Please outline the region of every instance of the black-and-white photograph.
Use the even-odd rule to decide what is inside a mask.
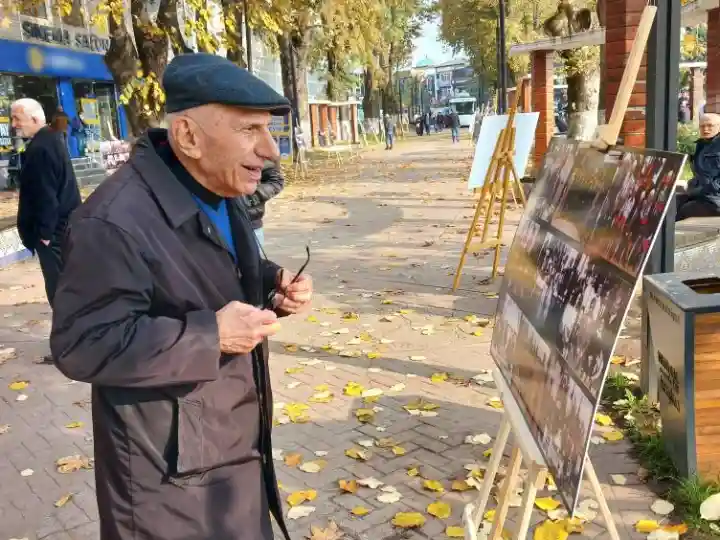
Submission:
[[[495,327],[493,332],[491,346],[491,354],[504,370],[508,367],[507,361],[514,358],[520,325],[521,313],[519,308],[509,295],[505,294],[500,301],[496,315]]]

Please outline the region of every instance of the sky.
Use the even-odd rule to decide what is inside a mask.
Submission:
[[[438,21],[425,23],[422,28],[422,35],[416,39],[414,43],[415,49],[413,53],[413,65],[415,65],[421,60],[427,56],[435,63],[437,63],[453,59],[453,55],[451,51],[439,41],[439,28]]]

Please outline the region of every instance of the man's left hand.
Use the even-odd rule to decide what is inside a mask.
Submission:
[[[309,306],[311,302],[313,290],[313,284],[311,276],[307,274],[301,274],[294,283],[291,284],[295,276],[289,272],[281,271],[278,278],[278,282],[277,293],[275,299],[275,309],[286,314],[296,314]]]

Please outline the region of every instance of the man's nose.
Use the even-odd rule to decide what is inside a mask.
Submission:
[[[256,150],[256,154],[266,160],[276,162],[279,158],[279,149],[269,129],[266,129],[258,142]]]

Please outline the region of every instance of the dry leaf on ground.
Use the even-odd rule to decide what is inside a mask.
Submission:
[[[66,430],[67,429],[76,429],[84,426],[84,422],[80,421],[76,421],[65,425]]]
[[[309,540],[342,540],[345,536],[336,523],[331,520],[325,529],[315,526],[311,526],[311,535]]]
[[[611,417],[605,414],[597,413],[595,416],[595,422],[600,425],[603,426],[609,426],[613,424]]]
[[[397,527],[404,528],[415,528],[423,526],[426,520],[422,514],[417,512],[399,512],[393,517],[392,524]]]
[[[437,373],[432,374],[431,378],[430,378],[433,383],[440,383],[448,380],[448,373],[444,372],[439,372]]]
[[[368,423],[374,420],[375,413],[373,409],[365,408],[360,408],[355,411],[355,415],[358,420],[362,423]]]
[[[317,492],[314,490],[302,490],[291,493],[287,498],[287,502],[291,507],[298,506],[305,502],[314,500],[317,496]]]
[[[361,461],[365,461],[369,460],[372,455],[371,451],[352,448],[345,451],[345,456]]]
[[[317,460],[313,461],[309,461],[301,464],[298,468],[304,472],[309,473],[317,473],[321,471],[327,464],[326,460]]]
[[[429,514],[440,519],[448,519],[451,515],[451,507],[446,503],[440,501],[436,501],[428,505],[427,510],[428,514]]]
[[[29,385],[29,381],[16,381],[9,384],[9,389],[14,391],[18,391],[26,389]]]
[[[287,515],[288,519],[295,520],[302,518],[307,517],[314,512],[316,508],[312,506],[294,506],[289,510]]]
[[[486,445],[490,443],[492,439],[486,432],[481,434],[471,435],[466,436],[464,440],[465,444],[478,445]]]
[[[342,479],[338,481],[340,489],[344,492],[355,494],[358,489],[358,485],[357,481],[353,479],[351,480],[344,480]]]
[[[68,457],[59,458],[56,462],[57,471],[62,474],[66,474],[75,472],[81,469],[93,469],[93,460],[90,458],[78,455],[66,456]]]
[[[400,446],[394,446],[393,448],[392,446],[392,451],[395,456],[402,456],[406,454],[406,449]]]
[[[435,492],[440,493],[444,492],[444,488],[441,482],[434,480],[425,480],[423,483],[423,487],[427,490]]]
[[[357,383],[351,381],[347,383],[343,390],[343,394],[353,397],[360,397],[364,391],[364,387]]]
[[[352,514],[359,517],[365,516],[371,512],[371,510],[365,507],[361,506],[355,506],[351,511]]]
[[[371,489],[376,489],[379,487],[384,485],[384,483],[373,477],[369,477],[362,479],[358,480],[357,483],[362,486],[367,487]]]
[[[622,432],[615,430],[614,430],[602,433],[602,437],[606,440],[612,442],[620,441],[620,440],[624,439],[624,435]]]
[[[392,504],[398,502],[402,497],[401,493],[395,490],[387,491],[377,496],[377,501],[387,504]]]
[[[568,538],[569,534],[561,522],[554,522],[549,520],[544,522],[534,530],[533,540],[565,540]]]
[[[448,526],[445,531],[445,535],[449,538],[465,538],[465,529],[460,526]]]
[[[474,488],[465,480],[463,479],[458,479],[453,481],[451,486],[451,490],[455,491],[459,491],[461,492],[469,490]]]
[[[73,493],[69,493],[65,495],[64,495],[57,500],[53,505],[57,508],[61,508],[64,506],[73,498],[74,494]]]
[[[635,525],[635,530],[640,533],[648,534],[660,528],[660,526],[657,521],[653,520],[639,520]]]
[[[285,464],[289,467],[297,467],[301,463],[303,459],[302,454],[298,453],[289,453],[291,454],[286,454],[284,460]]]
[[[561,504],[560,502],[549,497],[543,498],[537,498],[534,503],[537,508],[546,512],[557,509]]]
[[[4,425],[0,425],[0,435],[4,434],[10,431],[11,426],[8,424],[2,424]]]

